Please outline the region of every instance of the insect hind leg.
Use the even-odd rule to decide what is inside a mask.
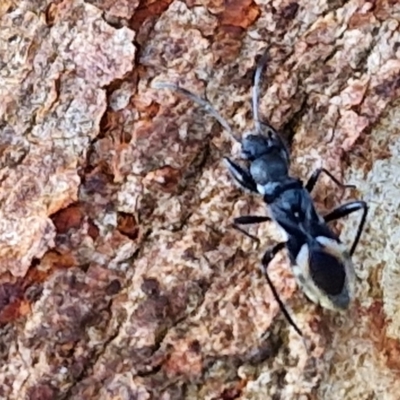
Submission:
[[[336,208],[326,215],[324,216],[325,222],[329,222],[335,220],[340,219],[352,213],[363,209],[362,214],[352,246],[350,250],[350,255],[353,255],[361,236],[362,232],[364,228],[368,211],[368,204],[364,201],[353,201],[348,203],[347,203]]]
[[[275,287],[273,283],[268,274],[267,269],[269,265],[276,255],[282,250],[286,247],[286,242],[281,242],[269,249],[265,252],[262,258],[262,271],[272,292],[274,297],[278,304],[285,317],[289,323],[302,338],[303,334],[294,321],[288,312]],[[273,220],[267,216],[251,215],[239,217],[234,219],[234,228],[238,230],[247,236],[259,242],[259,239],[241,229],[238,225],[244,225],[257,224]]]
[[[270,263],[276,255],[276,254],[282,250],[286,247],[286,243],[282,242],[277,244],[273,247],[267,250],[264,254],[262,258],[262,265],[263,273],[272,292],[274,297],[278,304],[280,309],[289,323],[302,338],[303,334],[302,332],[292,318],[287,310],[276,289],[273,283],[268,274],[267,269]]]

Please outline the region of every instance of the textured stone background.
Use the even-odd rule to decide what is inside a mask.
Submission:
[[[394,0],[361,1],[297,0],[256,1],[246,0],[95,0],[89,1],[1,0],[0,9],[0,399],[327,399],[400,399],[400,271],[398,261],[400,250],[400,138],[400,4]],[[263,80],[261,113],[292,142],[293,172],[306,179],[317,166],[327,166],[338,178],[357,185],[357,190],[343,193],[328,180],[322,180],[316,191],[316,203],[324,211],[349,198],[363,198],[371,205],[368,224],[354,259],[358,278],[356,302],[346,315],[319,310],[297,290],[284,253],[271,266],[272,278],[310,344],[310,352],[285,321],[258,269],[262,250],[284,236],[272,223],[250,229],[262,239],[259,247],[230,227],[231,218],[251,212],[265,212],[259,199],[236,188],[221,162],[222,156],[238,152],[215,121],[189,101],[170,92],[150,89],[154,80],[178,82],[209,99],[240,133],[251,128],[250,87],[256,60],[268,45],[272,59]],[[336,225],[350,244],[358,215]]]

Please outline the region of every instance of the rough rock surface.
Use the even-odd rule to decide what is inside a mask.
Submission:
[[[0,11],[0,399],[324,399],[398,399],[400,391],[400,271],[397,260],[400,249],[400,132],[400,4],[395,0],[364,1],[290,0],[259,1],[245,0],[89,0],[1,0]],[[251,212],[265,213],[260,199],[238,190],[225,170],[221,157],[238,152],[216,122],[188,100],[170,92],[151,89],[155,81],[174,81],[207,98],[240,133],[251,128],[250,87],[256,60],[267,46],[271,57],[262,87],[261,113],[292,142],[293,172],[304,178],[322,164],[342,180],[357,185],[357,190],[343,192],[323,178],[314,196],[322,211],[350,198],[363,198],[371,205],[368,223],[354,259],[358,278],[355,305],[343,316],[317,308],[297,289],[284,253],[271,266],[271,277],[307,339],[309,351],[283,317],[258,268],[263,250],[285,235],[270,223],[249,229],[262,239],[259,246],[230,227],[231,218]],[[337,224],[345,241],[350,243],[358,215]]]

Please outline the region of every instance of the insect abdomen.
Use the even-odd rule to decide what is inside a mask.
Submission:
[[[326,252],[314,251],[310,254],[309,268],[311,276],[316,285],[328,295],[337,295],[341,293],[345,284],[346,274],[344,266],[336,257]]]

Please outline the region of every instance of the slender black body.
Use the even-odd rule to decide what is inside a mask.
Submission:
[[[248,149],[246,157],[249,162],[249,167],[245,168],[235,163],[231,159],[226,159],[228,167],[235,180],[246,189],[261,194],[268,207],[271,218],[264,216],[245,216],[234,219],[236,225],[259,223],[272,219],[286,231],[289,240],[283,243],[279,243],[264,253],[263,262],[266,278],[272,287],[266,268],[278,251],[287,248],[293,271],[298,283],[310,300],[328,309],[341,310],[348,308],[352,295],[354,280],[354,271],[351,261],[351,257],[359,240],[366,219],[367,205],[362,201],[354,201],[341,206],[323,217],[316,210],[310,194],[320,174],[324,171],[337,185],[344,186],[324,169],[317,169],[304,187],[302,181],[289,175],[289,162],[281,141],[277,134],[269,131],[270,137],[266,136],[249,135],[242,143]],[[339,238],[326,223],[361,209],[363,210],[362,218],[353,244],[349,252]],[[260,152],[260,137],[264,138],[264,151]],[[275,296],[282,307],[282,303],[274,289]],[[285,309],[285,316],[292,322]],[[300,333],[299,329],[295,326],[296,330]]]
[[[352,298],[352,290],[355,275],[351,260],[365,223],[368,209],[365,201],[353,201],[340,206],[323,217],[317,212],[310,194],[322,172],[326,173],[338,186],[350,187],[342,184],[323,168],[316,170],[305,185],[300,179],[291,176],[289,172],[290,162],[290,155],[287,147],[280,136],[270,125],[260,122],[258,117],[259,87],[262,70],[267,61],[267,53],[261,58],[255,72],[252,98],[255,129],[241,138],[234,135],[229,125],[207,101],[174,84],[160,83],[153,85],[158,88],[170,88],[185,95],[202,106],[219,121],[233,139],[242,144],[242,158],[248,162],[246,166],[239,165],[230,159],[225,158],[228,169],[237,183],[245,189],[262,195],[271,217],[250,215],[239,217],[234,220],[234,224],[237,229],[256,240],[258,240],[241,229],[239,225],[255,224],[273,220],[286,231],[288,238],[286,242],[279,243],[266,251],[262,260],[263,270],[268,283],[285,316],[298,333],[303,335],[288,313],[267,273],[267,267],[276,254],[285,248],[287,249],[293,271],[299,285],[310,300],[328,309],[339,310],[347,309]],[[358,210],[362,210],[362,217],[352,246],[349,251],[326,223],[346,216]]]

